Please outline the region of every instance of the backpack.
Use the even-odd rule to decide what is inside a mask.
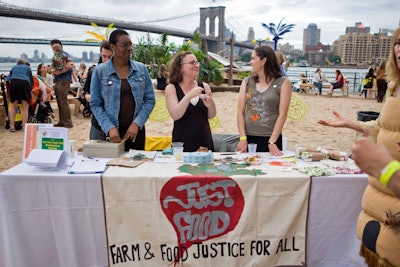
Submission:
[[[364,88],[372,88],[373,86],[373,77],[367,77],[369,78],[364,78],[362,83]]]

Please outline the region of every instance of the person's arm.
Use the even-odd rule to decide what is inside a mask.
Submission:
[[[90,102],[90,87],[92,75],[93,70],[92,72],[91,70],[88,74],[87,78],[84,84],[83,90],[85,98],[87,102]]]
[[[279,114],[274,126],[273,131],[268,142],[268,144],[269,150],[272,155],[276,155],[278,156],[282,155],[282,153],[279,149],[276,144],[276,142],[279,136],[282,132],[283,127],[287,118],[291,97],[291,84],[290,80],[286,78],[283,83],[281,87],[280,96],[279,110]]]
[[[203,87],[197,86],[192,89],[179,101],[176,93],[176,89],[173,83],[166,86],[165,92],[166,102],[168,111],[170,115],[174,121],[179,120],[185,113],[190,103],[190,100],[195,97],[200,95],[203,91]]]
[[[339,113],[337,111],[333,111],[334,116],[335,114],[336,119],[332,120],[320,120],[316,123],[318,123],[325,126],[338,127],[347,128],[355,130],[359,132],[363,132],[363,130],[359,122],[354,121],[350,120],[343,116]]]
[[[146,67],[143,64],[142,68],[143,67],[145,74],[145,86],[143,96],[142,104],[139,108],[135,117],[132,123],[133,123],[137,124],[139,128],[142,128],[145,124],[155,105],[155,98],[153,85],[149,74]]]
[[[110,120],[108,115],[105,110],[103,97],[101,93],[100,82],[100,72],[98,67],[96,67],[93,72],[92,76],[92,80],[90,85],[91,97],[89,104],[92,112],[102,129],[106,134],[109,133],[111,139],[111,135],[110,132],[112,128],[116,129],[116,127]]]
[[[352,158],[355,162],[360,168],[362,170],[371,176],[379,180],[389,188],[400,198],[400,163],[394,159],[390,152],[385,146],[379,145],[375,143],[367,137],[360,137],[354,144],[352,150]]]
[[[248,143],[247,142],[247,137],[245,129],[245,118],[246,96],[246,92],[247,80],[243,80],[241,84],[238,97],[237,114],[237,125],[239,133],[239,141],[237,146],[237,150],[240,152],[246,152]]]

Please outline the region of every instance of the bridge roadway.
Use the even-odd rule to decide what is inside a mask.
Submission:
[[[70,13],[57,12],[53,11],[31,8],[27,8],[5,3],[0,1],[0,16],[22,19],[26,19],[56,22],[83,25],[89,25],[93,22],[102,27],[106,27],[112,23],[117,28],[142,32],[148,32],[161,34],[166,33],[171,36],[186,38],[193,38],[193,33],[171,28],[146,25],[138,23],[121,20],[103,18],[78,15]],[[250,49],[254,49],[254,44],[250,44],[246,42],[238,42],[234,41],[234,46]],[[28,40],[30,39],[16,38],[0,38],[2,42],[8,43],[12,41],[23,40]],[[209,41],[217,41],[216,36],[203,36],[201,37]],[[75,41],[69,41],[71,46]],[[226,44],[229,44],[229,40],[226,40]],[[37,41],[39,39],[31,39]],[[63,43],[67,41],[63,41]]]

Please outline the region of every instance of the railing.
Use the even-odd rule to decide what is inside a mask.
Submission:
[[[362,90],[361,82],[365,75],[366,70],[360,69],[358,72],[353,70],[349,71],[343,70],[340,71],[343,75],[349,82],[349,92],[358,92]],[[315,71],[306,70],[302,71],[297,70],[293,70],[289,67],[287,74],[290,80],[293,84],[299,82],[300,78],[300,75],[303,74],[308,78],[312,78],[314,76],[315,72]],[[332,81],[335,80],[336,76],[335,70],[331,70],[323,69],[323,74],[326,75],[327,79]]]

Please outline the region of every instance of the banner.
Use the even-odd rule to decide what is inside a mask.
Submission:
[[[271,176],[260,170],[249,169],[245,164],[204,165],[200,167],[185,164],[179,168],[188,173],[201,173],[194,175],[183,174],[172,168],[175,164],[146,163],[132,169],[111,166],[102,177],[107,231],[109,266],[123,267],[128,266],[266,266],[304,266],[306,240],[305,235],[310,178],[301,174],[284,173],[285,176]]]

